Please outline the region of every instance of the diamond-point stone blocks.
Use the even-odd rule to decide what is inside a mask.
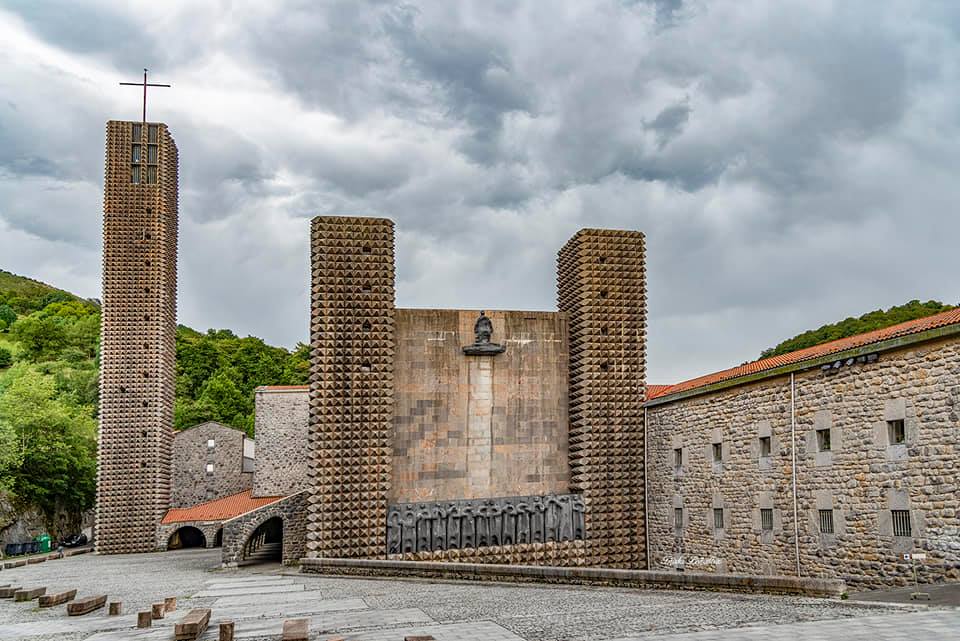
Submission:
[[[176,286],[178,211],[178,150],[165,124],[111,121],[106,126],[103,239],[100,408],[95,544],[97,553],[128,553],[154,550],[156,530],[169,505],[175,368]],[[132,165],[139,164],[141,182],[132,182]],[[139,129],[139,139],[134,140],[134,129]]]

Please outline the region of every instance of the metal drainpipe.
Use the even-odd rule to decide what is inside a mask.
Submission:
[[[647,469],[647,452],[648,448],[647,429],[647,408],[643,407],[643,483],[644,505],[644,534],[645,556],[645,565],[647,570],[651,569],[649,521],[648,513],[649,507]]]
[[[798,505],[797,477],[796,464],[796,414],[795,391],[795,375],[791,371],[790,378],[791,416],[791,440],[792,466],[791,470],[792,482],[793,504],[793,512],[795,544],[796,576],[801,577],[801,568],[799,538]]]

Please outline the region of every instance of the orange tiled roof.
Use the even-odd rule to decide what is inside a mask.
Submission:
[[[692,379],[670,386],[651,385],[647,387],[647,401],[668,395],[691,390],[721,382],[809,360],[884,341],[925,331],[960,323],[960,308],[926,317],[909,321],[888,327],[840,339],[792,352],[754,361],[746,364]]]
[[[305,391],[309,390],[309,385],[274,385],[272,386],[260,386],[256,388],[256,391]]]
[[[193,521],[221,521],[230,519],[260,507],[281,500],[282,496],[252,498],[252,490],[245,491],[203,503],[187,508],[172,508],[168,510],[161,523],[166,524]]]

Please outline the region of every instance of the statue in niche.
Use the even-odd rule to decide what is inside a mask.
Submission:
[[[463,548],[472,548],[476,547],[475,536],[475,516],[473,508],[468,504],[462,508],[463,517],[461,520],[461,544]]]
[[[560,540],[561,506],[559,502],[556,498],[551,496],[546,499],[545,506],[545,532],[544,541],[556,541]]]
[[[431,517],[433,525],[433,540],[431,550],[445,550],[447,546],[447,511],[440,505],[434,505],[431,510]]]
[[[498,546],[503,544],[503,507],[497,502],[491,502],[489,509],[489,537],[490,545]]]
[[[573,523],[573,535],[574,539],[580,540],[585,538],[585,505],[581,496],[574,494],[572,501]]]
[[[502,524],[502,532],[501,543],[504,545],[511,545],[516,542],[517,518],[517,506],[510,502],[503,507]]]
[[[461,546],[460,542],[461,524],[461,511],[459,505],[455,503],[451,503],[448,507],[447,512],[447,549],[459,549]]]
[[[544,518],[545,506],[541,497],[534,497],[531,512],[531,541],[535,543],[541,543],[545,541],[545,527]]]
[[[477,518],[476,519],[476,530],[475,534],[477,547],[482,547],[490,545],[489,538],[489,506],[486,504],[481,504],[476,507]]]
[[[427,551],[431,550],[432,536],[431,529],[431,517],[429,509],[425,506],[419,506],[416,517],[417,523],[417,551]]]
[[[506,348],[504,345],[496,344],[491,342],[493,327],[492,321],[485,315],[485,311],[481,311],[480,315],[474,325],[475,339],[474,344],[462,348],[464,354],[471,356],[493,356],[504,352]]]
[[[569,541],[573,539],[573,522],[572,501],[570,495],[564,495],[556,498],[560,506],[560,523],[558,541]]]
[[[387,554],[399,554],[402,550],[402,533],[403,529],[400,512],[396,509],[392,509],[389,514],[388,518],[387,539]]]
[[[525,501],[521,501],[516,504],[517,514],[517,530],[516,543],[529,543],[532,541],[531,536],[531,512],[529,504]]]
[[[405,506],[402,521],[402,551],[405,553],[415,552],[417,544],[416,537],[417,529],[416,516],[413,509],[409,506]]]

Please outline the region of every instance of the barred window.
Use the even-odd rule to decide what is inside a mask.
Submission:
[[[155,143],[147,146],[147,162],[155,165],[158,161],[158,147]]]
[[[773,528],[773,508],[760,508],[761,522],[761,529],[765,531],[771,531]]]
[[[712,445],[713,459],[714,462],[722,462],[722,443],[715,443]]]
[[[724,529],[724,512],[723,508],[713,508],[714,522],[714,529],[720,530]]]
[[[760,437],[759,441],[760,447],[760,457],[769,457],[771,454],[771,437],[767,436],[765,437]]]
[[[137,163],[141,162],[141,145],[137,144],[133,144],[131,148],[131,163]]]
[[[679,530],[683,528],[683,508],[674,508],[674,527]]]
[[[157,184],[157,166],[147,166],[146,171],[147,184]]]
[[[904,420],[898,420],[888,421],[888,431],[889,443],[892,445],[905,443],[905,429]]]
[[[141,124],[132,124],[132,132],[131,136],[134,141],[140,141],[142,137],[142,128]]]
[[[821,452],[831,451],[831,436],[829,428],[822,429],[816,431],[817,437],[818,450]]]
[[[148,143],[156,143],[158,140],[158,125],[148,125]]]
[[[833,509],[826,509],[824,510],[819,510],[819,526],[821,534],[833,534],[834,532]]]
[[[682,467],[682,448],[674,448],[674,468],[678,468]]]
[[[141,181],[141,169],[139,165],[131,165],[131,184],[139,184]]]
[[[912,536],[912,531],[910,519],[910,510],[891,510],[892,517],[893,531],[894,536],[908,537]]]

